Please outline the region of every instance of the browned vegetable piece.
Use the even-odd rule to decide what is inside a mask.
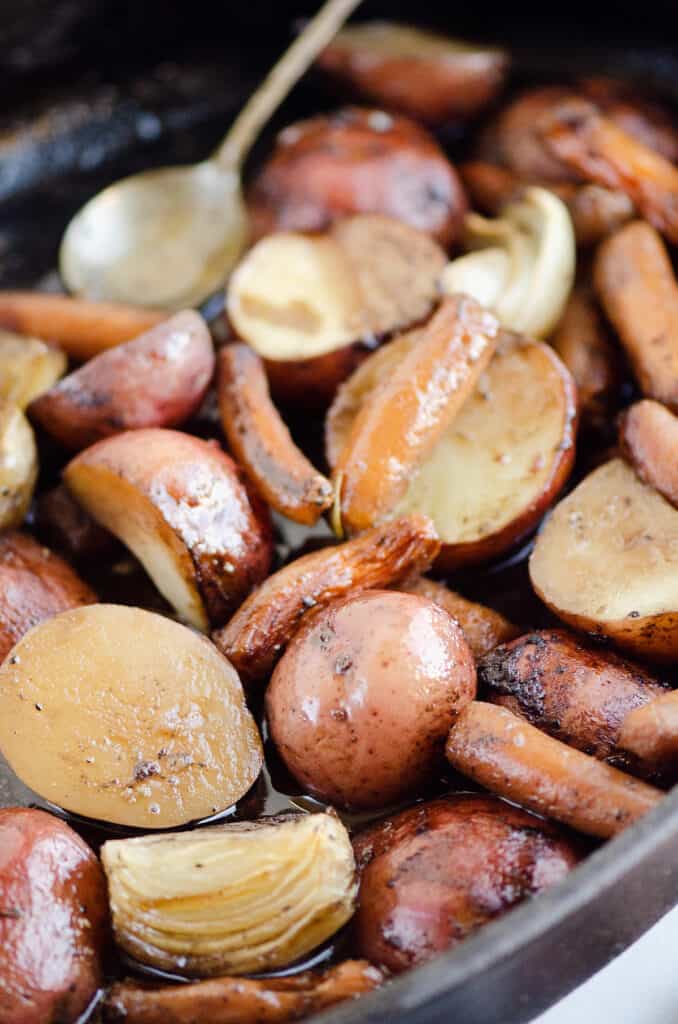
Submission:
[[[85,1011],[103,980],[102,960],[108,943],[108,908],[105,878],[95,854],[76,833],[58,818],[37,809],[0,807],[0,1020],[5,1024],[71,1024]]]
[[[574,98],[558,103],[539,120],[535,130],[553,154],[574,172],[586,179],[609,188],[620,189],[629,196],[645,218],[672,242],[678,242],[678,167],[619,127],[589,102]]]
[[[640,95],[623,80],[600,76],[581,80],[578,84],[578,88],[604,111],[621,128],[672,162],[678,162],[678,131],[670,111],[659,103]]]
[[[678,692],[674,691],[631,711],[623,722],[619,739],[619,745],[637,757],[655,765],[659,768],[675,768],[678,757]]]
[[[619,336],[628,356],[641,389],[646,396],[678,409],[678,287],[669,256],[660,236],[650,225],[639,220],[621,229],[602,244],[597,253],[594,268],[594,284],[604,310]]]
[[[544,630],[528,634],[498,647],[481,660],[478,666],[479,680],[489,698],[552,736],[586,753],[636,774],[650,774],[654,766],[635,762],[625,757],[619,746],[619,735],[622,722],[629,711],[657,698],[666,690],[657,679],[641,667],[591,645],[562,630]]]
[[[132,429],[176,426],[189,418],[200,406],[214,371],[214,351],[208,328],[201,316],[192,310],[186,310],[159,324],[133,340],[102,353],[37,397],[29,406],[29,414],[66,448],[78,451],[106,437]]]
[[[643,400],[630,407],[624,415],[620,424],[619,438],[622,452],[632,465],[640,479],[651,486],[666,498],[678,510],[678,417],[659,403],[651,400]]]
[[[498,795],[587,834],[605,838],[615,835],[653,808],[664,797],[662,791],[593,758],[547,735],[503,707],[473,701],[460,714],[448,737],[446,752],[452,767]]]
[[[553,825],[491,796],[459,794],[420,804],[375,825],[357,836],[353,844],[362,879],[355,925],[359,951],[392,972],[399,972],[455,945],[520,902],[558,883],[579,861],[582,851]]]
[[[266,711],[271,738],[288,769],[304,789],[331,805],[355,809],[377,809],[417,794],[418,788],[428,783],[443,764],[443,748],[449,729],[462,708],[476,696],[475,663],[459,625],[438,606],[419,596],[392,591],[372,590],[344,597],[310,614],[295,634],[274,671],[266,693]]]
[[[599,429],[608,425],[615,406],[619,399],[622,379],[621,354],[610,339],[594,297],[588,287],[580,285],[574,289],[558,326],[550,340],[552,345],[572,375],[577,387],[577,398],[581,416],[586,425]]]
[[[231,451],[263,498],[275,509],[295,522],[312,525],[333,502],[333,490],[331,483],[313,467],[293,441],[287,427],[270,398],[264,365],[255,352],[244,344],[233,344],[221,349],[218,362],[218,398],[223,427]]]
[[[441,583],[419,576],[398,585],[397,589],[424,597],[438,605],[456,620],[461,627],[471,650],[477,661],[498,645],[506,642],[519,635],[520,630],[502,615],[493,609],[465,598]]]
[[[342,526],[354,533],[378,522],[391,512],[407,490],[413,472],[431,453],[474,390],[495,349],[499,334],[498,321],[474,300],[463,295],[444,300],[436,314],[422,331],[417,342],[357,413],[334,471],[335,484],[339,497]]]
[[[39,534],[58,550],[76,561],[86,561],[95,558],[107,558],[115,551],[117,540],[85,512],[63,483],[58,486],[40,495],[36,504],[36,524]]]
[[[64,610],[97,602],[97,596],[66,562],[43,546],[28,534],[15,531],[0,533],[0,662],[27,631],[40,622]]]
[[[55,342],[73,359],[84,361],[107,349],[133,339],[166,319],[167,313],[73,298],[62,295],[25,291],[0,291],[0,326],[19,333],[35,336],[45,341]]]
[[[177,431],[161,429],[127,431],[99,442],[73,458],[64,471],[65,483],[81,505],[100,524],[122,541],[138,558],[162,594],[175,607],[180,617],[201,630],[224,622],[255,585],[267,576],[272,558],[272,538],[267,510],[250,500],[235,463],[216,444]]]
[[[255,238],[279,230],[322,230],[337,219],[357,213],[378,213],[393,217],[434,236],[442,245],[450,245],[459,235],[467,205],[463,187],[454,169],[436,142],[426,130],[407,118],[380,111],[351,107],[327,116],[319,116],[291,125],[280,134],[272,155],[249,189],[248,202]]]
[[[459,41],[406,25],[383,21],[374,21],[346,27],[338,34],[319,59],[319,65],[371,101],[433,124],[456,118],[466,118],[478,112],[495,98],[504,84],[509,64],[509,56],[505,51]]]
[[[303,556],[272,575],[246,600],[227,625],[213,635],[215,643],[237,669],[244,682],[255,682],[269,675],[280,655],[298,627],[303,616],[312,608],[354,591],[388,586],[416,572],[425,571],[436,558],[440,544],[432,524],[425,516],[411,515],[365,532],[351,541]]]
[[[347,960],[321,973],[307,972],[290,977],[274,977],[262,979],[227,977],[185,985],[156,988],[130,981],[114,984],[104,1003],[104,1021],[109,1022],[124,1021],[128,1024],[280,1024],[301,1019],[344,1000],[353,999],[378,987],[383,979],[381,973],[366,961]]]
[[[625,193],[589,183],[578,184],[570,182],[546,182],[542,180],[535,183],[552,190],[567,205],[573,224],[577,243],[582,246],[594,244],[629,220],[634,214],[634,205]],[[477,160],[461,164],[459,171],[473,201],[483,212],[498,215],[505,204],[515,198],[529,182],[516,173],[500,165]]]

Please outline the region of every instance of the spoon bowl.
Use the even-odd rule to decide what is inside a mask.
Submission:
[[[89,299],[152,307],[172,311],[199,304],[222,285],[247,243],[248,219],[241,186],[241,167],[262,126],[322,49],[329,43],[360,0],[327,0],[281,58],[235,120],[221,146],[211,158],[196,165],[149,170],[121,180],[95,196],[72,219],[62,239],[59,262],[62,279],[71,292]]]

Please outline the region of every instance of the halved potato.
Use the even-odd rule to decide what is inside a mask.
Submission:
[[[23,410],[35,398],[54,385],[67,370],[67,360],[65,354],[55,346],[49,345],[37,338],[22,336],[0,328],[0,397],[14,402]]]
[[[431,238],[415,229],[386,217],[363,215],[342,221],[321,236],[284,232],[262,239],[243,259],[231,278],[227,298],[227,311],[233,330],[270,364],[272,385],[277,395],[290,389],[284,378],[298,375],[298,362],[316,371],[307,382],[308,397],[313,398],[313,378],[319,378],[322,392],[329,394],[355,365],[354,348],[422,321],[429,315],[438,297],[438,280],[446,261],[445,253]],[[329,359],[335,377],[326,381]]]
[[[212,341],[206,324],[200,315],[192,310],[184,310],[130,341],[100,354],[37,397],[30,405],[29,415],[66,448],[78,451],[104,438],[130,429],[177,426],[191,416],[200,405],[213,374],[215,362]]]
[[[620,424],[619,439],[622,451],[635,470],[640,479],[654,488],[678,510],[678,417],[660,403],[649,400],[644,400],[631,406],[624,415]]]
[[[0,399],[0,529],[21,525],[29,507],[38,473],[38,453],[32,428],[20,408],[12,402]]]
[[[590,473],[573,492],[557,505],[539,536],[529,564],[532,586],[544,602],[564,621],[581,630],[609,637],[620,646],[642,657],[668,662],[678,658],[678,512],[655,490],[641,482],[630,467],[620,459],[614,459]]]
[[[259,774],[263,758],[260,736],[246,705],[238,674],[209,641],[176,622],[138,608],[99,604],[66,611],[39,624],[21,639],[0,668],[0,750],[21,780],[44,798],[72,812],[129,827],[168,828],[203,818],[225,809],[244,796]]]
[[[349,26],[340,31],[318,60],[319,66],[374,102],[433,124],[456,118],[467,118],[477,113],[495,98],[504,84],[510,61],[506,51],[449,38],[408,25],[385,21],[371,21]]]
[[[18,640],[30,629],[41,621],[69,608],[95,603],[98,597],[64,560],[43,546],[27,533],[11,530],[0,534],[0,660],[4,658]]]
[[[505,333],[495,354],[480,382],[428,459],[413,476],[406,495],[392,511],[393,516],[418,511],[432,518],[443,545],[435,567],[447,571],[462,565],[484,561],[512,547],[535,526],[567,478],[573,461],[576,414],[575,388],[570,375],[550,347]],[[418,343],[419,332],[411,332],[377,351],[341,386],[327,419],[327,457],[331,464],[339,457],[356,413],[371,397],[376,385],[398,366],[405,353]]]
[[[235,464],[214,442],[208,442],[177,431],[149,429],[126,432],[99,442],[73,458],[64,471],[64,481],[77,500],[94,519],[122,541],[136,555],[160,591],[176,609],[180,617],[200,630],[223,623],[252,589],[268,574],[273,551],[267,511],[252,505]]]
[[[358,888],[353,852],[348,832],[335,813],[330,813],[285,815],[232,823],[191,831],[106,842],[101,852],[108,881],[114,931],[118,944],[144,964],[200,978],[275,970],[293,963],[335,933],[352,915]]]

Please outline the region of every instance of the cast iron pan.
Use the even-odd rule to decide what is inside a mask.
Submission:
[[[209,152],[258,78],[289,37],[294,21],[315,9],[315,2],[174,0],[4,0],[0,8],[0,88],[5,101],[0,116],[0,287],[32,286],[59,287],[54,268],[59,237],[71,214],[94,192],[117,177],[143,167],[197,159]],[[678,791],[641,822],[595,852],[556,889],[521,906],[451,952],[400,977],[367,998],[322,1014],[322,1021],[353,1024],[391,1020],[413,1024],[458,1020],[464,1024],[519,1024],[535,1016],[618,954],[678,901]],[[426,21],[451,33],[506,43],[514,51],[518,83],[575,74],[617,73],[638,81],[678,103],[678,55],[673,4],[668,0],[644,10],[641,5],[574,3],[537,12],[529,5],[503,4],[494,11],[490,5],[427,5]],[[525,587],[525,559],[521,557],[463,582],[470,597],[492,596],[491,602],[518,621],[535,622]],[[310,76],[278,115],[276,125],[337,103],[322,81]],[[363,14],[415,20],[419,12],[412,0],[366,1]],[[0,762],[0,806],[36,801]],[[464,141],[451,132],[443,140],[454,154],[463,151]],[[265,800],[284,805],[286,789],[280,797],[269,789]]]

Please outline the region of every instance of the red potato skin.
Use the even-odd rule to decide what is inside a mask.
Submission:
[[[222,624],[253,588],[269,574],[273,551],[272,531],[268,511],[260,501],[249,494],[237,466],[215,441],[205,441],[177,431],[148,429],[128,432],[105,439],[76,456],[66,467],[64,478],[67,487],[72,474],[96,465],[127,480],[156,505],[165,521],[184,543],[189,551],[199,590],[211,624]]]
[[[59,551],[77,562],[84,562],[97,558],[108,559],[115,553],[117,542],[116,538],[93,520],[82,508],[73,497],[63,483],[44,493],[38,497],[36,505],[36,526],[38,533]]]
[[[264,365],[255,352],[246,345],[236,344],[224,347],[219,354],[218,391],[222,423],[230,448],[257,491],[273,508],[294,521],[306,525],[313,525],[333,502],[332,484],[314,468],[294,443],[287,427],[270,398]]]
[[[27,534],[17,531],[9,531],[0,535],[0,661],[4,659],[12,648],[27,631],[40,622],[70,608],[96,603],[97,596],[66,562]]]
[[[496,97],[504,85],[510,61],[504,51],[480,49],[475,53],[453,52],[436,60],[429,53],[425,58],[408,55],[397,56],[369,53],[366,46],[355,46],[338,35],[320,57],[317,65],[343,81],[371,101],[406,115],[435,125],[446,121],[475,115]]]
[[[378,213],[400,220],[431,235],[446,247],[459,238],[467,205],[464,189],[454,169],[432,137],[420,126],[406,118],[374,110],[352,107],[297,123],[282,131],[272,156],[254,181],[247,195],[254,239],[280,230],[321,231],[338,219],[359,213]]]
[[[312,359],[279,361],[265,360],[265,365],[271,391],[275,399],[285,403],[300,404],[306,407],[323,409],[331,403],[339,386],[360,364],[370,354],[370,349],[362,343],[354,343]]]
[[[242,680],[247,683],[261,682],[270,675],[283,650],[298,628],[303,618],[313,609],[353,592],[388,586],[415,573],[428,570],[440,549],[440,543],[432,523],[426,516],[411,515],[366,531],[353,540],[304,555],[273,574],[251,594],[224,628],[214,633],[212,639],[237,670]]]
[[[103,981],[102,959],[109,941],[107,889],[103,870],[94,854],[79,836],[60,820],[40,810],[24,808],[2,808],[0,812],[0,1020],[5,1024],[70,1024],[85,1010]]]
[[[627,757],[619,744],[621,726],[628,713],[666,693],[666,687],[644,669],[611,653],[584,643],[578,637],[563,630],[544,630],[524,635],[509,643],[499,645],[478,664],[479,685],[488,698],[552,736],[584,752],[632,773],[647,777],[654,774],[654,765]]]
[[[355,809],[380,808],[417,791],[440,766],[445,737],[460,710],[475,696],[476,683],[474,659],[458,624],[437,605],[415,595],[374,590],[351,595],[309,615],[276,667],[266,693],[266,711],[271,736],[286,765],[305,790],[334,805]]]
[[[200,406],[214,372],[215,359],[210,334],[201,316],[187,309],[133,340],[101,354],[60,381],[29,404],[29,415],[68,450],[78,451],[104,438],[130,429],[177,426],[191,416]]]
[[[619,434],[620,448],[624,456],[631,464],[641,480],[653,487],[678,509],[678,417],[660,403],[650,400],[644,400],[628,408],[620,423]]]
[[[458,944],[488,922],[520,903],[560,882],[582,857],[582,849],[552,824],[488,795],[457,794],[413,807],[361,833],[354,839],[354,850],[361,878],[355,927],[359,951],[373,962],[397,974]]]
[[[129,1024],[282,1024],[305,1017],[344,1000],[353,999],[378,987],[384,981],[380,971],[365,961],[347,960],[321,973],[306,972],[290,977],[260,979],[227,977],[190,984],[151,988],[128,980],[113,986],[104,1005],[104,1022],[125,1021]]]

